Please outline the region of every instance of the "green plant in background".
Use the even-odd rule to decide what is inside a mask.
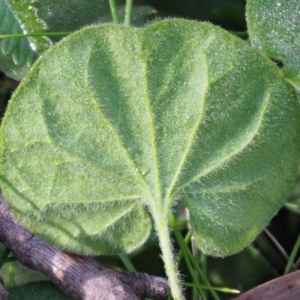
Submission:
[[[2,34],[0,57],[0,70],[4,71],[7,75],[18,80],[23,79],[35,60],[57,41],[71,32],[79,29],[87,24],[108,22],[112,20],[110,12],[110,6],[108,0],[93,0],[89,1],[73,0],[66,3],[60,0],[46,1],[48,0],[24,0],[20,1],[10,0],[0,0],[0,19],[1,17],[0,35]],[[155,10],[148,6],[140,6],[132,8],[132,22],[134,26],[141,26],[146,24],[148,16],[155,13]],[[118,9],[115,5],[114,13],[123,17],[125,12],[123,7]],[[127,13],[131,13],[130,9]]]
[[[283,204],[297,175],[299,156],[299,106],[295,91],[298,87],[299,68],[295,62],[300,53],[298,29],[288,30],[294,17],[293,11],[300,12],[300,3],[289,0],[294,9],[281,21],[276,37],[285,30],[292,38],[285,40],[286,49],[278,47],[278,55],[267,52],[272,40],[265,45],[266,39],[259,28],[276,20],[276,15],[287,11],[277,3],[270,8],[255,0],[247,2],[247,17],[251,44],[260,51],[222,29],[208,24],[180,19],[164,20],[140,29],[114,24],[93,25],[75,32],[44,53],[42,58],[32,67],[11,99],[1,126],[1,188],[12,210],[23,224],[42,238],[66,250],[83,254],[108,254],[133,251],[147,240],[153,223],[161,248],[162,256],[174,299],[183,299],[182,289],[179,281],[169,233],[169,213],[180,205],[189,209],[193,235],[200,250],[207,255],[224,256],[239,252],[253,240]],[[21,9],[17,9],[8,1],[1,0],[15,18],[22,15]],[[259,51],[284,62],[283,72]],[[130,25],[131,5],[128,1],[125,11],[126,24]],[[15,51],[24,47],[19,43],[10,51],[8,59],[13,59]],[[28,49],[31,37],[23,37]],[[257,9],[262,17],[256,20]],[[176,234],[176,223],[172,218],[172,222]],[[113,11],[118,11],[111,1]],[[118,21],[117,12],[113,20]],[[270,37],[266,29],[263,34]]]

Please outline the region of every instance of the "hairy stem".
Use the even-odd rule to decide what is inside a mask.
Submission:
[[[156,231],[159,241],[162,254],[162,258],[164,262],[165,269],[172,295],[174,300],[185,300],[183,295],[179,278],[176,265],[175,264],[175,258],[172,251],[172,245],[169,232],[168,216],[160,211],[156,211],[153,215],[154,216],[154,220]]]

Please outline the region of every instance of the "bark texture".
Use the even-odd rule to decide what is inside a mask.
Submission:
[[[170,293],[170,289],[166,279],[156,277],[143,273],[136,272],[132,273],[126,272],[119,272],[106,268],[87,258],[64,252],[52,245],[45,242],[30,232],[21,224],[17,220],[10,210],[1,192],[0,197],[0,241],[10,249],[21,263],[28,267],[39,271],[46,275],[49,279],[63,290],[68,295],[75,299],[90,300],[137,300],[147,297],[155,299],[161,299],[165,297]],[[0,283],[0,299],[6,299],[1,298],[3,287]]]

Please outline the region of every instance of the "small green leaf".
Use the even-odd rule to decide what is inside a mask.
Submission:
[[[41,19],[37,17],[35,5],[36,0],[5,0],[10,7],[22,30],[24,34],[32,32],[42,32],[48,29],[46,23]],[[30,37],[28,38],[33,49],[40,54],[49,48],[52,44],[51,40],[45,36],[40,36],[38,37]]]
[[[295,90],[284,80],[281,72],[267,59],[251,48],[248,44],[215,26],[184,20],[166,20],[142,29],[133,29],[111,24],[85,28],[68,37],[48,51],[34,67],[12,98],[3,121],[0,134],[1,150],[1,187],[14,213],[33,232],[67,250],[94,254],[133,250],[145,241],[150,231],[150,211],[157,231],[165,231],[169,210],[176,202],[189,207],[192,226],[199,248],[207,254],[224,256],[237,252],[250,243],[269,221],[283,203],[296,176],[299,156],[300,112]],[[158,233],[162,248],[169,243],[161,240],[162,234]]]
[[[283,62],[284,66],[283,71],[288,80],[300,90],[300,4],[300,0],[249,0],[247,3],[247,20],[250,39],[252,45],[257,48],[268,56]]]
[[[65,300],[72,299],[67,296],[57,287],[52,283],[48,281],[43,281],[39,282],[36,282],[13,288],[12,288],[8,290],[9,294],[9,300],[50,300],[48,299],[57,300]]]
[[[3,71],[10,76],[18,80],[20,80],[27,72],[29,68],[36,59],[38,55],[31,47],[28,38],[24,37],[19,39],[12,38],[0,39],[0,46],[1,47],[0,54],[0,66]],[[0,34],[24,33],[22,26],[7,0],[0,0]]]
[[[69,1],[55,0],[49,1],[39,0],[38,2],[33,0],[0,0],[0,34],[12,34],[16,33],[21,34],[49,31],[70,31],[77,30],[85,25],[110,20],[107,16],[110,15],[108,0],[93,0],[89,1],[73,0]],[[0,39],[0,68],[9,76],[17,80],[23,79],[30,67],[40,54],[52,46],[52,42],[61,39],[61,37],[53,37],[50,39],[45,36],[34,37],[14,38]]]
[[[2,266],[1,271],[1,275],[0,275],[3,279],[5,284],[5,288],[9,289],[15,286],[21,286],[29,283],[44,280],[48,279],[47,278],[47,277],[39,272],[28,268],[23,265],[18,261],[17,260],[12,262],[6,263]],[[10,270],[14,270],[13,272]]]
[[[67,1],[61,0],[40,0],[34,4],[36,8],[36,13],[39,19],[43,20],[47,24],[47,28],[51,31],[74,31],[79,29],[88,24],[90,24],[102,22],[102,18],[103,18],[109,15],[111,20],[110,8],[108,0],[91,0],[87,1],[77,0],[71,0]]]

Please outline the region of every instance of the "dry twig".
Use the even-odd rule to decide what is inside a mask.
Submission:
[[[64,252],[52,245],[45,242],[30,232],[20,224],[10,210],[8,204],[0,193],[0,241],[10,249],[21,263],[28,267],[39,271],[46,275],[49,279],[62,289],[65,293],[75,299],[90,300],[135,300],[142,299],[146,297],[157,299],[161,299],[167,296],[170,291],[167,281],[165,279],[138,272],[131,273],[127,272],[117,272],[102,266],[95,262],[89,259]],[[3,288],[3,285],[0,284],[0,296]]]

